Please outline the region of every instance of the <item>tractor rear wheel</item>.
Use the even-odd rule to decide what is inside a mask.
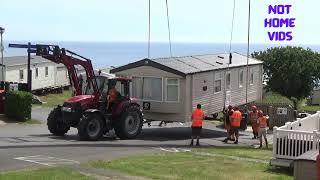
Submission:
[[[54,108],[50,113],[47,119],[47,123],[48,129],[52,134],[58,136],[62,136],[67,133],[70,128],[71,127],[67,125],[63,122],[61,108],[59,105],[58,107]]]
[[[98,140],[102,137],[104,128],[103,118],[99,115],[96,113],[86,113],[81,118],[77,128],[78,128],[78,134],[81,140],[89,140],[93,141]]]
[[[116,123],[114,128],[115,130],[116,135],[121,139],[130,139],[134,138],[141,133],[143,123],[143,119],[142,114],[140,110],[137,106],[130,106],[123,111],[121,116]]]

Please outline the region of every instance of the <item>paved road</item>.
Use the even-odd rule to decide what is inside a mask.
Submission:
[[[52,108],[47,108],[38,106],[34,106],[33,108],[32,106],[32,111],[31,116],[34,120],[35,119],[42,121],[46,121],[47,117],[50,112]]]
[[[37,125],[28,125],[10,124],[0,127],[0,171],[12,170],[36,166],[44,166],[52,164],[67,164],[71,162],[78,163],[85,163],[90,160],[97,160],[101,159],[108,160],[126,156],[156,152],[161,151],[160,147],[168,150],[175,148],[190,149],[189,144],[190,129],[188,124],[182,125],[178,123],[174,123],[164,127],[158,127],[156,123],[149,127],[144,127],[142,134],[133,140],[116,140],[112,132],[109,137],[105,137],[99,141],[92,142],[88,141],[79,141],[76,129],[71,129],[65,137],[58,137],[50,135],[45,124]],[[223,130],[215,128],[211,123],[205,123],[205,128],[203,132],[203,138],[201,141],[202,147],[223,146],[227,145],[220,141],[227,135]],[[258,144],[258,140],[252,141],[250,135],[246,133],[241,136],[240,145],[252,145],[252,143]],[[228,146],[236,146],[232,144],[227,144]]]

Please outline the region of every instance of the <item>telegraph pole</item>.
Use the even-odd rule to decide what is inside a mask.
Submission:
[[[1,57],[1,65],[2,69],[1,67],[2,72],[1,85],[1,87],[4,81],[4,60],[3,53],[4,49],[3,42],[3,34],[5,31],[6,30],[2,27],[0,27],[0,31],[1,41],[0,45]]]

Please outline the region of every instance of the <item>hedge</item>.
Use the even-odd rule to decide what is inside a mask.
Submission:
[[[28,92],[22,91],[10,91],[6,93],[5,106],[5,113],[8,117],[13,118],[18,121],[24,121],[31,118],[32,98],[32,94]]]

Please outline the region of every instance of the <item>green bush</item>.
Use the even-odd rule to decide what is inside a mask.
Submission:
[[[6,93],[5,108],[5,113],[8,117],[16,119],[18,121],[24,121],[31,118],[31,112],[32,94],[28,92],[20,91],[10,91]]]

